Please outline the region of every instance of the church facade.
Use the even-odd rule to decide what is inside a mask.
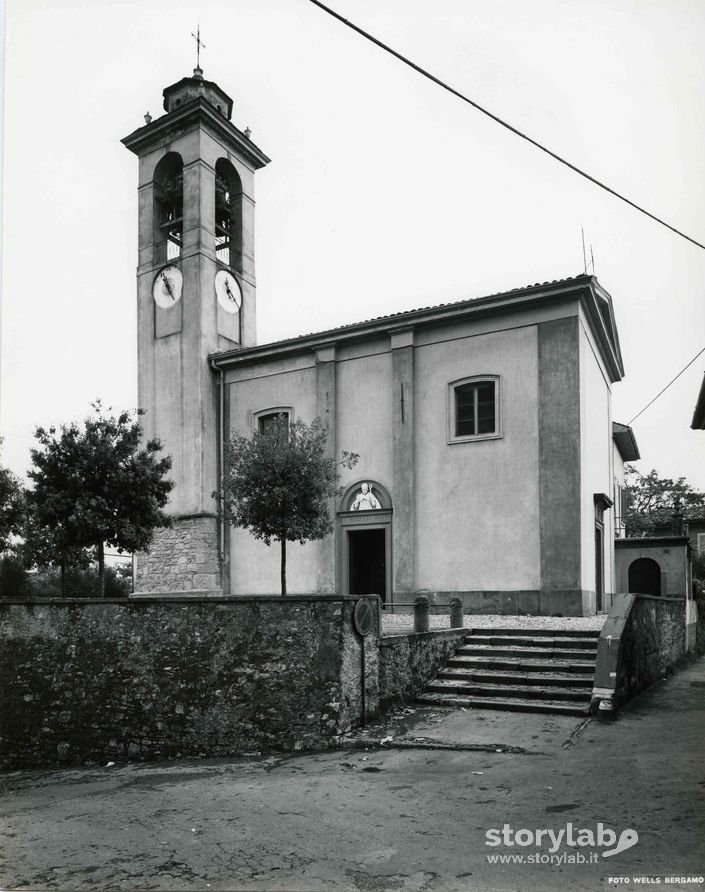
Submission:
[[[334,507],[335,529],[325,540],[288,548],[289,593],[379,593],[387,606],[408,602],[420,592],[441,603],[459,595],[469,610],[493,613],[592,614],[614,590],[614,453],[612,441],[611,389],[624,373],[610,296],[591,275],[521,288],[486,297],[411,311],[260,346],[255,344],[254,175],[270,159],[230,122],[231,99],[199,70],[164,90],[164,114],[122,140],[139,158],[138,360],[140,405],[145,411],[146,435],[158,435],[173,461],[172,529],[159,531],[149,554],[137,558],[137,591],[248,595],[278,592],[278,549],[266,547],[244,530],[225,528],[218,518],[212,494],[218,487],[226,438],[263,429],[276,416],[324,421],[331,456],[346,450],[360,454],[359,464],[342,475],[343,492]]]

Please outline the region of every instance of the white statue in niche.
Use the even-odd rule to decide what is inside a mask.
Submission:
[[[373,493],[372,488],[366,483],[362,483],[360,492],[357,495],[351,507],[352,511],[363,510],[372,510],[381,508],[380,503]]]

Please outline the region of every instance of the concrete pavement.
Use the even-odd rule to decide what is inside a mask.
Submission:
[[[78,770],[9,772],[0,776],[3,847],[0,880],[3,889],[118,890],[319,890],[444,892],[637,888],[636,877],[660,878],[649,884],[676,889],[705,888],[705,661],[700,661],[636,699],[615,724],[583,723],[578,719],[477,711],[400,710],[391,720],[354,736],[346,749],[302,756],[121,765]],[[617,834],[631,828],[639,834],[637,844],[607,859],[602,845],[566,846],[567,825],[596,834],[598,821]],[[503,833],[506,824],[509,842],[534,837],[531,846],[486,846],[488,829]],[[551,858],[554,863],[490,863],[487,856]],[[667,883],[665,877],[702,877],[703,883]],[[375,749],[371,740],[392,737],[391,745]],[[535,845],[535,830],[553,830],[553,840],[545,834]]]

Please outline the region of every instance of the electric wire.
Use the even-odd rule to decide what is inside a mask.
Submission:
[[[672,380],[668,382],[663,389],[632,418],[627,424],[630,425],[658,399],[705,351],[705,347],[703,347]]]
[[[338,13],[318,0],[308,0],[313,4],[357,33],[437,85],[482,113],[503,127],[548,155],[582,177],[672,232],[705,251],[705,244],[698,241],[588,173],[501,118],[433,74]]]

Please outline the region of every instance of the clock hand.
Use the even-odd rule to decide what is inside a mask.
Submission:
[[[235,302],[235,298],[230,287],[228,279],[225,279],[225,288],[228,296],[231,301]]]
[[[167,276],[162,271],[161,275],[164,285],[169,295],[174,302],[175,298],[171,284]]]

